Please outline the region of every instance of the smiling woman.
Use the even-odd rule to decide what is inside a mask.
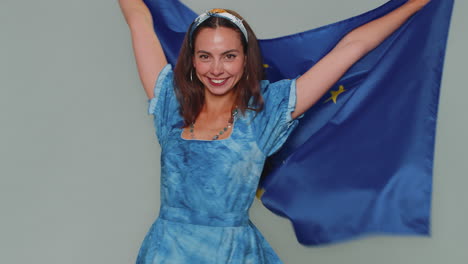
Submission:
[[[203,104],[200,113],[197,114],[198,118],[197,123],[197,136],[200,138],[210,138],[217,131],[212,131],[213,126],[216,129],[230,123],[230,116],[234,109],[223,109],[215,116],[209,116],[210,108],[221,106],[230,106],[235,101],[240,88],[236,85],[244,74],[245,57],[239,34],[239,33],[229,28],[220,27],[215,29],[209,28],[204,28],[200,30],[194,44],[194,48],[193,63],[196,74],[196,79],[201,82],[206,104]],[[195,120],[190,123],[191,138],[194,138]],[[216,137],[226,137],[231,127],[228,125],[226,130],[223,129],[223,133]]]
[[[244,74],[245,57],[239,34],[235,31],[228,28],[221,27],[215,29],[205,28],[199,32],[198,37],[195,43],[195,48],[193,61],[194,67],[198,78],[203,84],[205,88],[205,96],[218,95],[225,95],[228,93],[234,93],[233,89]]]
[[[196,121],[200,124],[204,119],[205,113],[231,113],[234,108],[238,108],[242,114],[248,108],[261,110],[263,106],[263,100],[261,96],[259,83],[264,77],[262,65],[262,60],[256,36],[245,20],[232,10],[215,9],[211,15],[200,16],[201,19],[195,20],[185,38],[181,48],[178,62],[174,70],[175,78],[175,86],[177,97],[181,105],[181,114],[184,119],[185,126],[188,126]],[[207,118],[210,123],[216,122],[218,114]],[[227,119],[217,120],[222,123]]]
[[[249,263],[254,264],[283,263],[248,217],[248,211],[253,201],[265,160],[281,147],[298,123],[297,118],[316,102],[349,67],[377,45],[428,1],[411,1],[392,12],[351,32],[327,55],[298,79],[284,80],[273,83],[264,81],[262,59],[257,39],[246,21],[232,10],[214,9],[200,15],[191,25],[185,37],[175,69],[170,65],[162,66],[167,63],[157,38],[152,30],[152,20],[146,7],[141,1],[121,0],[122,9],[132,32],[136,57],[141,79],[149,98],[149,113],[153,114],[157,136],[162,150],[161,206],[159,215],[144,240],[138,255],[137,263]]]

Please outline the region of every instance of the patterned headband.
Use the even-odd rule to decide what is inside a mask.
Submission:
[[[242,20],[223,9],[212,9],[202,14],[195,19],[190,29],[190,38],[192,43],[192,41],[193,33],[198,26],[209,18],[212,17],[218,17],[226,19],[232,23],[237,26],[244,36],[247,43],[248,41],[248,35],[247,31],[242,22]]]

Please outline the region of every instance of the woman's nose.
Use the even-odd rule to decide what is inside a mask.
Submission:
[[[219,61],[216,61],[212,63],[211,72],[213,75],[217,76],[221,75],[224,71],[223,63]]]

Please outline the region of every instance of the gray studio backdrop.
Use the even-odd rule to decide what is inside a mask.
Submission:
[[[68,263],[119,264],[134,263],[141,242],[159,211],[159,147],[155,139],[151,117],[147,113],[147,101],[138,77],[131,47],[130,35],[116,0],[98,1],[85,0],[77,1],[50,0],[30,1],[1,0],[0,5],[0,263],[33,263],[37,264]],[[468,94],[465,83],[468,39],[466,34],[468,2],[458,0],[455,6],[442,85],[436,147],[434,179],[432,238],[375,236],[324,247],[306,248],[297,243],[289,222],[272,214],[256,200],[250,216],[286,264],[317,263],[388,264],[399,263],[468,264],[468,194],[464,191],[468,185],[468,162],[466,156],[468,128],[466,105]],[[211,7],[224,7],[238,10],[250,23],[261,38],[275,37],[316,27],[357,15],[383,4],[385,0],[237,0],[184,0],[186,4],[199,13]]]

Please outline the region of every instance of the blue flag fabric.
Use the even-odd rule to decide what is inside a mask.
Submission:
[[[454,0],[432,0],[378,47],[355,64],[318,103],[305,114],[300,123],[281,150],[269,159],[259,189],[262,203],[271,211],[291,220],[299,243],[306,245],[316,245],[345,240],[371,233],[417,234],[428,235],[430,231],[430,210],[432,186],[432,171],[438,99],[448,32]],[[296,77],[304,73],[332,49],[345,34],[359,26],[388,13],[403,4],[407,0],[393,0],[367,13],[326,26],[300,33],[273,39],[260,40],[269,81]],[[174,65],[186,31],[197,15],[177,0],[145,1],[153,16],[155,29],[169,62]]]

